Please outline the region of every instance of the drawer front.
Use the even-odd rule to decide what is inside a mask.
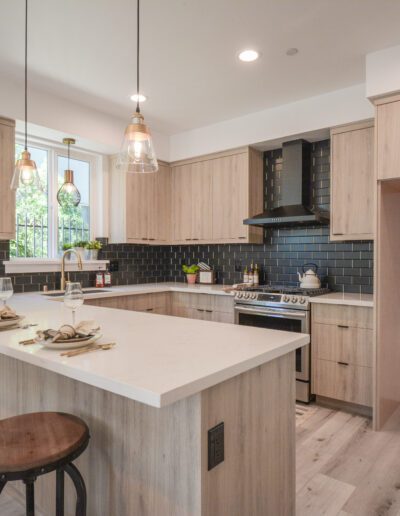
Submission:
[[[343,305],[319,304],[314,303],[312,306],[312,321],[325,324],[344,325],[355,327],[373,329],[373,308]]]
[[[317,395],[357,404],[367,406],[372,406],[372,368],[353,365],[342,365],[335,362],[324,360],[313,360],[313,393]]]
[[[312,352],[316,359],[329,360],[335,362],[343,362],[359,366],[372,367],[373,357],[373,334],[372,330],[363,328],[355,328],[350,326],[322,324],[314,322],[312,326]]]

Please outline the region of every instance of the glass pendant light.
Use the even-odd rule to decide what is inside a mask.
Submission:
[[[65,207],[78,206],[80,202],[81,198],[80,192],[77,188],[74,183],[74,175],[73,170],[70,169],[70,145],[75,144],[75,140],[72,138],[64,138],[62,143],[67,144],[68,148],[68,169],[64,171],[64,183],[60,188],[57,194],[57,201],[61,207]]]
[[[25,0],[25,136],[24,149],[16,163],[15,169],[11,184],[11,189],[15,190],[21,186],[30,186],[34,185],[39,187],[40,186],[38,173],[35,161],[31,159],[31,156],[27,148],[27,113],[28,109],[27,94],[28,87],[27,74],[27,62],[28,40],[28,0]]]
[[[145,173],[158,171],[158,164],[150,132],[144,122],[144,118],[140,111],[139,99],[137,102],[136,111],[132,116],[131,120],[125,131],[124,140],[118,162],[119,167],[127,172],[134,173]],[[140,93],[139,84],[139,64],[140,36],[139,27],[140,29],[140,0],[137,0],[137,92],[138,98]]]

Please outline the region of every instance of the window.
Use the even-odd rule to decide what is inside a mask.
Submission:
[[[10,242],[10,257],[15,258],[55,258],[59,256],[64,245],[94,238],[91,226],[91,202],[93,175],[95,171],[96,159],[94,155],[71,151],[70,167],[74,172],[74,182],[81,195],[81,203],[76,207],[62,207],[58,204],[56,195],[64,180],[64,170],[68,168],[67,163],[66,149],[32,143],[28,148],[37,165],[40,181],[40,188],[34,185],[17,189],[16,197],[16,239]],[[23,145],[17,141],[15,150],[17,158],[23,149]]]

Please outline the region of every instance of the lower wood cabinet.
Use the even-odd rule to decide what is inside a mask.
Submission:
[[[10,185],[13,177],[15,162],[15,121],[10,119],[0,118],[0,239],[10,240],[15,238],[15,191],[10,189]]]
[[[215,322],[234,323],[234,315],[233,298],[229,296],[216,295],[210,294],[200,294],[177,292],[172,292],[171,307],[171,315],[196,319],[213,321]]]
[[[170,299],[168,291],[161,293],[155,293],[132,295],[109,297],[85,300],[85,304],[110,308],[155,313],[169,315],[170,309]]]
[[[85,300],[85,304],[104,307],[161,314],[166,315],[219,322],[230,323],[234,323],[234,318],[233,297],[227,296],[208,294],[200,294],[180,292],[164,292],[160,293],[138,294],[132,295],[109,297]]]
[[[373,308],[322,304],[312,304],[312,327],[311,338],[312,360],[312,392],[316,395],[364,406],[372,407],[373,365]]]

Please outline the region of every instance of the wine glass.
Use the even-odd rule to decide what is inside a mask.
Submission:
[[[13,289],[12,282],[10,278],[0,278],[0,298],[3,302],[3,306],[6,306],[6,302],[13,294]]]
[[[64,297],[64,305],[68,308],[72,310],[72,314],[73,326],[75,326],[75,313],[78,308],[83,305],[84,299],[82,290],[80,282],[71,282],[67,284]]]

